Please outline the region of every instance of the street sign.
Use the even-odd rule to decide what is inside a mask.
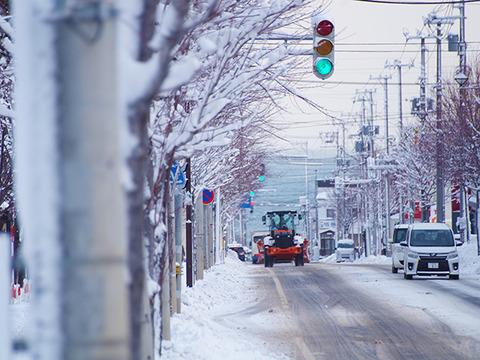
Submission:
[[[252,207],[252,203],[251,196],[249,195],[244,195],[242,202],[239,206],[239,208],[250,208]]]
[[[177,162],[175,161],[172,166],[171,168],[170,175],[170,185],[173,186],[174,182],[177,187],[184,187],[186,183],[185,177],[183,172],[179,167]],[[177,174],[178,171],[178,176]]]
[[[208,189],[204,189],[202,194],[203,200],[203,204],[210,204],[214,199],[214,193],[213,191]]]

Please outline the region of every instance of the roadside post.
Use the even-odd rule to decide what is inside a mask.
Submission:
[[[0,238],[0,287],[1,291],[0,300],[0,318],[4,320],[0,324],[0,359],[11,359],[11,346],[9,313],[10,275],[11,260],[10,253],[10,240],[7,236],[1,235]]]

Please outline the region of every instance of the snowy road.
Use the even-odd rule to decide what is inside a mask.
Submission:
[[[442,278],[420,278],[412,280],[405,280],[402,273],[392,274],[388,265],[375,265],[312,263],[302,267],[296,267],[291,264],[277,264],[272,268],[257,267],[254,271],[259,287],[266,291],[273,312],[284,315],[285,326],[272,326],[269,341],[276,341],[280,351],[294,359],[478,359],[480,352],[480,283],[477,278],[470,279],[450,280]]]
[[[363,359],[371,360],[410,359],[432,360],[443,359],[480,359],[480,259],[475,244],[461,247],[461,280],[426,278],[404,279],[402,273],[391,274],[390,259],[383,256],[362,258],[353,263],[337,264],[328,259],[296,267],[292,264],[277,264],[272,268],[241,262],[232,251],[222,264],[218,264],[205,272],[205,278],[196,282],[194,287],[182,289],[182,314],[176,314],[171,318],[172,340],[163,340],[161,360],[242,360]],[[18,341],[24,339],[31,320],[28,315],[29,301],[25,294],[11,305],[11,336]],[[12,359],[18,360],[34,359],[28,352],[21,349]]]

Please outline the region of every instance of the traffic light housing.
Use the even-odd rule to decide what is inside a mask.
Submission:
[[[332,18],[326,14],[319,13],[312,16],[313,38],[313,71],[316,76],[324,80],[332,76],[334,69],[335,27]]]
[[[261,183],[262,182],[265,180],[265,164],[261,163],[263,164],[260,164],[260,174],[258,175],[258,179]]]

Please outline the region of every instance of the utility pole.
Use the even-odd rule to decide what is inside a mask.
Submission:
[[[385,63],[385,68],[398,68],[399,88],[399,144],[403,143],[403,136],[404,138],[403,131],[404,131],[403,126],[403,106],[402,83],[402,67],[406,67],[410,68],[414,66],[413,62],[406,64],[402,64],[400,60],[396,59],[392,64]],[[405,201],[403,195],[400,195],[399,203],[400,217],[400,222],[405,224],[405,212],[404,205]]]
[[[443,146],[442,141],[443,137],[442,104],[442,100],[441,65],[441,22],[437,22],[437,37],[436,41],[437,45],[437,61],[436,96],[436,117],[437,125],[436,123],[437,135],[436,154],[437,158],[436,173],[436,196],[437,218],[437,223],[442,223],[445,221],[444,204],[443,163],[442,165],[443,155]]]
[[[421,39],[421,74],[419,78],[420,86],[420,99],[419,104],[420,110],[415,114],[420,117],[421,121],[422,134],[424,134],[423,130],[425,126],[425,121],[429,112],[426,95],[426,84],[427,80],[426,69],[426,53],[427,51],[425,39],[428,38],[436,38],[436,36],[426,35],[420,32],[414,36],[410,36],[406,35],[406,40],[415,39]],[[422,222],[428,222],[428,208],[426,204],[427,202],[423,195],[423,191],[422,189],[421,210],[421,218]]]
[[[61,186],[58,190],[61,222],[59,231],[64,254],[62,274],[62,292],[56,296],[63,296],[61,320],[63,335],[63,359],[131,359],[130,346],[130,337],[139,335],[130,333],[128,282],[126,282],[128,241],[126,211],[126,197],[121,179],[122,167],[122,152],[118,139],[123,127],[119,110],[118,85],[116,20],[113,1],[94,2],[80,1],[71,7],[67,1],[58,7],[58,14],[67,14],[56,23],[56,39],[58,59],[59,105],[58,133],[60,137],[59,176]]]
[[[308,239],[311,239],[310,213],[309,206],[309,201],[308,180],[308,142],[300,142],[297,144],[301,145],[305,144],[305,196],[306,200],[305,207],[305,229],[306,235]]]
[[[361,152],[361,168],[363,172],[362,179],[368,179],[370,176],[370,169],[367,163],[374,161],[374,134],[375,130],[373,124],[373,94],[374,90],[370,89],[356,92],[357,97],[355,101],[362,101],[362,111],[361,132],[362,144],[365,144],[364,139],[365,135],[368,142],[367,151],[365,154],[365,146]],[[372,245],[376,239],[376,231],[373,231],[375,221],[372,221],[372,217],[373,211],[372,206],[372,198],[363,191],[361,197],[365,197],[365,201],[361,201],[364,205],[364,210],[366,221],[366,237],[365,241],[366,247],[365,252],[366,256],[372,254]],[[370,101],[370,116],[368,121],[366,115],[366,107],[365,102]],[[367,190],[370,190],[367,185]]]
[[[413,59],[410,63],[406,64],[402,64],[400,60],[396,59],[397,60],[394,60],[393,64],[386,63],[384,68],[397,68],[398,72],[399,84],[399,139],[400,137],[399,143],[401,143],[403,139],[403,106],[402,83],[402,67],[406,67],[410,68],[414,66],[413,61]]]
[[[435,13],[430,13],[427,18],[425,18],[424,23],[429,25],[434,23],[436,27],[437,67],[436,82],[436,128],[437,132],[436,149],[436,196],[437,218],[437,222],[441,223],[445,222],[445,214],[443,174],[443,131],[442,108],[442,95],[441,62],[441,46],[442,36],[441,25],[446,24],[452,24],[455,17],[437,17]]]
[[[389,137],[388,104],[388,80],[393,77],[390,75],[382,75],[384,76],[374,77],[370,76],[370,79],[382,80],[385,81],[381,84],[384,86],[385,94],[384,106],[385,118],[385,157],[388,162],[389,158]],[[390,194],[389,173],[386,169],[385,178],[385,220],[386,227],[385,228],[386,235],[384,241],[386,246],[390,235]]]
[[[362,105],[361,110],[360,146],[359,153],[361,177],[362,181],[366,179],[368,175],[367,163],[365,153],[365,148],[364,133],[363,129],[365,125],[366,117],[366,112],[365,103],[366,99],[365,94],[363,94],[357,90],[356,95],[354,102],[361,101]],[[368,213],[367,208],[366,195],[364,191],[362,191],[358,194],[360,198],[359,205],[359,214],[362,214],[364,216],[360,216],[361,220],[361,234],[360,238],[364,240],[365,248],[365,256],[368,257],[370,252],[369,238],[369,234],[367,220],[367,215]],[[365,227],[365,238],[364,236],[364,225]]]
[[[462,122],[464,121],[465,95],[466,90],[465,86],[468,80],[468,74],[466,62],[466,52],[465,29],[465,3],[463,0],[458,6],[460,13],[460,23],[459,46],[458,50],[459,60],[459,67],[454,78],[459,85],[460,113],[461,120],[459,126],[462,126]],[[469,223],[468,201],[466,198],[465,185],[462,180],[460,187],[460,207],[462,223],[461,230],[461,240],[464,242],[469,240]]]

